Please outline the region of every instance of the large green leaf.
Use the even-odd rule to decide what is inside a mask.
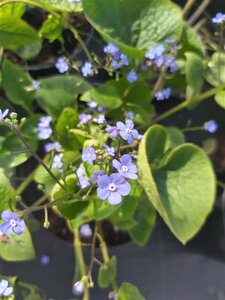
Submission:
[[[32,79],[29,74],[8,60],[6,58],[3,63],[2,69],[3,79],[2,85],[5,92],[7,96],[13,103],[24,106],[25,107],[29,107],[35,96],[35,91],[28,91],[27,88],[28,87],[32,85]]]
[[[184,244],[189,240],[197,233],[204,223],[212,208],[214,202],[216,187],[215,176],[210,162],[208,158],[200,148],[191,144],[185,144],[178,146],[168,153],[168,151],[162,156],[162,150],[166,148],[162,145],[158,152],[157,145],[158,141],[164,141],[160,144],[166,146],[168,138],[165,131],[162,126],[152,126],[145,134],[140,145],[138,157],[138,163],[140,180],[149,199],[155,208],[160,214],[175,236]],[[157,160],[157,164],[153,163]],[[162,158],[159,160],[159,155]]]
[[[26,10],[26,4],[24,3],[10,3],[7,5],[3,5],[5,6],[0,7],[0,13],[3,13],[5,15],[13,15],[19,17],[21,17],[24,13]]]
[[[133,285],[129,283],[125,282],[124,282],[119,289],[118,294],[118,300],[145,300],[145,299],[136,286]]]
[[[182,30],[182,17],[181,10],[174,4],[168,0],[113,0],[115,1],[107,0],[83,0],[83,8],[87,18],[90,22],[106,39],[114,42],[121,47],[122,50],[127,52],[130,54],[142,54],[144,49],[145,50],[152,47],[170,37],[179,38]]]
[[[211,85],[216,86],[220,85],[221,83],[225,83],[225,53],[221,52],[215,52],[212,56],[207,65],[207,67],[205,73],[205,77],[206,79]]]
[[[2,47],[6,49],[14,50],[20,46],[28,45],[37,42],[39,39],[37,32],[31,27],[26,23],[20,19],[20,18],[14,15],[7,15],[3,13],[0,13],[0,47]]]
[[[21,235],[17,235],[13,233],[12,232],[9,236],[9,241],[7,242],[1,242],[0,247],[0,257],[5,260],[10,261],[19,261],[30,260],[35,258],[35,251],[33,245],[32,239],[29,231],[26,229]]]
[[[110,260],[100,266],[98,274],[98,285],[102,288],[107,288],[111,282],[115,279],[117,270],[117,261],[116,256],[112,256]]]

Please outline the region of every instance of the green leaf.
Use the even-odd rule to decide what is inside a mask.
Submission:
[[[20,68],[6,59],[5,59],[2,67],[3,79],[2,86],[8,98],[15,104],[21,105],[22,106],[26,108],[30,106],[32,101],[34,100],[35,95],[35,91],[28,91],[27,88],[32,85],[32,79],[28,73],[24,71]]]
[[[219,91],[215,96],[215,100],[219,106],[225,109],[225,91],[223,90],[224,91]]]
[[[139,246],[143,246],[146,245],[153,230],[156,219],[156,215],[155,210],[149,202],[147,196],[144,194],[141,198],[134,218],[138,224],[129,230],[129,234],[133,241],[139,245]]]
[[[170,142],[171,148],[173,148],[184,143],[185,142],[185,138],[183,132],[177,128],[175,127],[167,127],[166,130],[169,135]]]
[[[129,283],[125,282],[124,282],[119,289],[118,294],[118,300],[129,300],[133,299],[138,300],[145,300],[145,299],[136,286],[133,285]]]
[[[179,50],[178,57],[183,57],[185,52],[192,52],[202,57],[203,56],[205,51],[204,49],[204,45],[197,33],[192,27],[188,26],[188,24],[184,23],[183,29],[180,42],[181,44],[181,50]]]
[[[17,48],[21,46],[28,45],[37,42],[39,39],[37,32],[31,27],[26,23],[23,21],[18,17],[14,15],[5,15],[4,13],[0,13],[0,47],[11,50],[15,50]]]
[[[26,10],[26,4],[24,3],[8,3],[10,4],[0,7],[0,14],[9,15],[13,15],[19,17],[21,17],[24,13]]]
[[[112,41],[121,47],[122,50],[132,55],[143,54],[143,50],[150,48],[170,37],[179,38],[182,28],[182,17],[181,10],[174,4],[168,0],[122,0],[112,0],[84,0],[83,5],[84,13],[89,21],[102,35],[107,40]]]
[[[196,234],[202,226],[212,209],[215,197],[216,185],[214,172],[208,158],[200,148],[191,144],[185,144],[178,146],[161,158],[156,168],[152,162],[154,159],[159,157],[159,152],[162,157],[162,150],[166,148],[162,146],[168,144],[166,132],[161,126],[152,126],[145,134],[140,144],[138,158],[139,175],[141,183],[149,199],[155,208],[160,214],[175,236],[184,244]],[[157,142],[163,139],[158,152]]]
[[[207,65],[207,67],[205,73],[205,78],[211,85],[216,86],[220,85],[221,83],[225,83],[225,53],[221,52],[215,52],[212,56]]]
[[[17,48],[14,52],[20,57],[24,60],[30,60],[36,58],[36,57],[40,52],[42,48],[42,40],[40,40],[36,42],[29,45],[22,46]]]
[[[193,53],[189,52],[187,52],[186,54],[185,52],[186,60],[186,76],[187,86],[186,93],[186,97],[189,98],[193,97],[195,95],[200,93],[204,82],[203,78],[204,66],[201,57]]]
[[[30,260],[35,258],[35,251],[33,245],[32,239],[29,231],[26,229],[21,235],[17,235],[13,233],[12,233],[8,235],[10,241],[6,242],[1,242],[0,247],[0,257],[5,260],[10,261],[21,261]]]
[[[89,214],[90,219],[99,221],[107,218],[116,211],[119,207],[115,205],[111,205],[107,202],[109,201],[104,201],[100,200],[97,196],[92,196],[88,207],[87,210],[88,216]]]
[[[52,42],[57,39],[60,38],[63,29],[62,22],[61,18],[55,16],[49,13],[48,18],[43,24],[39,32],[39,33],[42,38],[49,39],[51,43]]]
[[[10,207],[15,208],[15,192],[8,179],[5,175],[3,169],[0,169],[0,193],[1,197],[0,206],[0,211],[3,211],[9,209]]]
[[[102,288],[107,288],[116,276],[117,268],[117,261],[116,256],[112,256],[110,260],[100,266],[98,274],[98,285]]]
[[[103,106],[114,109],[120,107],[122,104],[122,100],[118,91],[114,85],[116,83],[112,80],[113,81],[109,81],[97,88],[94,88],[86,92],[82,95],[80,100],[83,101],[90,101],[90,99],[95,99],[95,101],[98,105]]]
[[[64,108],[77,106],[77,102],[76,97],[87,90],[91,87],[86,81],[79,77],[75,76],[57,75],[59,76],[54,76],[43,79],[40,80],[40,87],[37,93],[37,100],[40,106],[49,114],[55,118],[58,118]]]

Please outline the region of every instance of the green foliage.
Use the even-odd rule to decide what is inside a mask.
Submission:
[[[212,56],[210,60],[208,61],[207,66],[205,72],[205,78],[208,82],[209,83],[214,86],[218,86],[222,83],[225,83],[225,54],[222,52],[215,52]]]
[[[225,109],[225,91],[223,90],[219,91],[215,96],[215,100],[219,106]]]
[[[6,49],[14,50],[21,46],[28,45],[37,42],[39,39],[37,32],[31,27],[17,16],[15,14],[11,15],[11,14],[7,15],[0,11],[0,47],[2,47]]]
[[[26,9],[26,4],[24,3],[10,3],[10,4],[0,7],[0,13],[2,13],[2,14],[10,16],[11,15],[19,17],[21,17],[24,13]]]
[[[35,251],[33,245],[32,239],[29,231],[26,229],[21,235],[17,235],[13,233],[9,234],[9,241],[5,242],[1,241],[0,248],[0,257],[5,260],[10,261],[19,261],[30,260],[35,258]]]
[[[57,39],[60,39],[63,30],[62,21],[60,17],[50,14],[49,13],[48,18],[43,24],[40,30],[39,31],[40,36],[43,38],[48,39],[52,42]]]
[[[107,288],[114,279],[115,279],[117,271],[117,261],[116,256],[112,256],[110,260],[107,262],[102,264],[99,269],[98,276],[98,283],[101,288]]]
[[[125,282],[124,282],[119,289],[118,294],[118,300],[128,300],[132,299],[139,300],[145,300],[145,299],[138,289],[137,287],[132,284]]]
[[[168,142],[168,137],[165,130],[160,126],[152,126],[145,134],[139,149],[138,161],[140,180],[149,199],[155,208],[160,214],[175,236],[184,244],[196,234],[202,226],[211,210],[214,202],[216,185],[214,173],[211,164],[209,160],[201,149],[191,144],[185,144],[178,146],[165,155],[166,145]],[[160,140],[159,148],[154,146]],[[156,164],[156,163],[160,155],[162,160]]]
[[[26,108],[30,108],[30,106],[35,96],[35,91],[29,90],[29,87],[33,86],[32,85],[32,79],[28,73],[24,71],[20,68],[6,59],[5,59],[3,63],[2,70],[3,81],[2,84],[4,90],[8,98],[14,103],[22,106]]]
[[[1,197],[0,206],[0,211],[6,210],[10,208],[8,207],[12,207],[15,208],[15,192],[8,179],[5,175],[3,169],[0,169],[0,193]]]
[[[182,17],[181,10],[173,3],[167,0],[142,0],[138,1],[132,0],[126,0],[122,1],[116,0],[112,1],[108,0],[83,0],[83,6],[84,12],[87,18],[94,28],[101,33],[104,38],[114,42],[121,47],[122,51],[134,56],[143,54],[143,50],[150,48],[170,37],[179,38],[182,30]]]

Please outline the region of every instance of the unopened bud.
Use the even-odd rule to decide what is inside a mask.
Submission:
[[[10,118],[13,120],[17,119],[17,113],[13,112],[10,113]]]

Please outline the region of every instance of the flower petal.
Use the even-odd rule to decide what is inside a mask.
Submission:
[[[2,279],[0,283],[0,288],[2,289],[6,289],[8,286],[8,281],[4,279]]]
[[[131,120],[126,120],[125,124],[126,126],[126,128],[133,129],[134,125],[133,121]]]
[[[127,140],[129,136],[129,134],[125,131],[119,131],[119,135],[125,140]]]
[[[8,289],[7,287],[3,294],[3,296],[7,296],[6,297],[12,294],[13,290],[13,288],[12,287],[8,287]]]
[[[131,144],[132,143],[134,139],[132,135],[130,134],[129,133],[127,140],[128,144]]]
[[[13,217],[14,219],[18,216],[13,213],[9,211],[6,210],[2,212],[1,217],[4,221],[10,221]]]
[[[133,129],[131,133],[131,134],[136,140],[138,138],[139,134],[137,130]]]
[[[138,172],[138,170],[135,164],[131,163],[129,166],[129,172],[136,173]]]
[[[105,188],[109,185],[110,181],[110,177],[108,175],[104,175],[100,177],[98,181],[98,186],[101,188]]]
[[[12,229],[10,223],[9,222],[5,222],[1,224],[0,225],[0,231],[4,234],[6,234],[12,231],[10,230]]]
[[[106,188],[102,188],[98,187],[97,189],[97,193],[98,197],[102,200],[106,200],[109,196],[110,195],[110,191]]]
[[[108,201],[111,205],[115,205],[119,204],[122,200],[122,199],[121,195],[117,192],[114,192],[110,193],[110,194],[107,200],[108,200]]]
[[[127,196],[129,193],[131,188],[129,183],[128,182],[124,180],[124,183],[121,184],[117,186],[117,191],[123,196]]]
[[[114,159],[113,159],[112,163],[113,167],[117,169],[117,170],[120,169],[121,165],[121,164],[118,160]]]
[[[127,166],[131,164],[132,160],[130,155],[126,154],[125,154],[121,157],[120,161],[121,160],[122,165],[126,165]]]
[[[131,179],[135,179],[134,180],[138,178],[137,174],[129,172],[125,173],[124,172],[124,177]]]
[[[122,130],[122,131],[126,130],[126,128],[125,124],[120,121],[116,123],[117,129]]]

